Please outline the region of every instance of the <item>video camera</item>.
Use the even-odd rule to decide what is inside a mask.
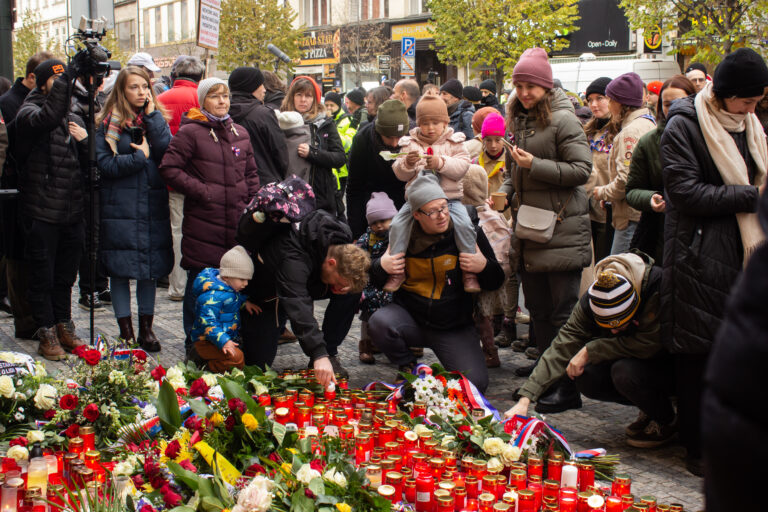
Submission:
[[[70,57],[70,63],[78,77],[93,76],[99,83],[110,74],[111,70],[120,70],[120,63],[116,61],[110,61],[111,52],[99,43],[106,34],[107,19],[103,17],[95,21],[82,16],[77,32],[72,37],[81,47],[74,56]]]

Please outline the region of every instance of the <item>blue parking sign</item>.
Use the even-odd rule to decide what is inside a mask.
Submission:
[[[415,37],[403,37],[401,41],[401,52],[402,56],[407,57],[415,57]]]

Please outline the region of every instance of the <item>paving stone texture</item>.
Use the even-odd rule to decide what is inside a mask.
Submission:
[[[585,399],[582,408],[546,416],[546,420],[561,431],[576,450],[603,447],[610,453],[621,455],[620,473],[628,473],[632,478],[632,491],[636,496],[655,495],[660,503],[679,503],[684,505],[686,511],[704,511],[703,480],[688,473],[684,465],[684,449],[677,444],[654,450],[635,449],[627,445],[624,439],[624,427],[636,418],[637,410],[631,407]],[[158,288],[154,331],[162,343],[162,350],[157,357],[163,365],[172,365],[184,359],[181,303],[168,300],[166,289]],[[347,338],[340,348],[340,360],[350,374],[350,387],[361,387],[374,380],[392,382],[397,369],[381,354],[376,355],[376,365],[365,365],[359,362],[357,348],[360,332],[360,323],[356,319]],[[512,373],[515,368],[529,364],[525,356],[508,349],[500,349],[502,367],[490,370],[490,384],[486,396],[493,405],[502,412],[513,405],[512,394],[525,381]],[[12,318],[0,312],[0,350],[10,350],[28,353],[38,359],[36,341],[15,339]],[[280,345],[274,366],[277,370],[306,367],[307,359],[296,342]],[[107,306],[95,314],[96,331],[113,337],[117,337],[118,329],[111,307]],[[84,337],[88,336],[89,314],[77,306],[77,287],[73,294],[73,317],[79,334]],[[430,350],[425,349],[424,364],[439,362]],[[49,371],[66,367],[64,362],[45,362]],[[326,303],[316,302],[315,315],[321,320]],[[134,298],[133,312],[137,311]]]

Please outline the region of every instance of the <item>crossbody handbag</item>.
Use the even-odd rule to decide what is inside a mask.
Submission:
[[[517,238],[544,244],[548,243],[552,238],[555,226],[557,222],[562,222],[562,216],[574,192],[572,192],[561,209],[556,213],[551,210],[539,208],[527,205],[519,205],[514,232]]]

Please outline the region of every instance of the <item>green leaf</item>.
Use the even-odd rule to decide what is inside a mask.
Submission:
[[[312,441],[311,438],[307,437],[306,438],[300,439],[298,444],[299,450],[302,454],[307,454],[311,453],[311,445]]]
[[[186,505],[183,505],[175,507],[169,511],[167,512],[195,512],[195,509]]]
[[[314,504],[313,500],[305,496],[303,492],[295,492],[291,500],[291,512],[314,512]]]
[[[222,511],[225,507],[220,500],[214,497],[210,496],[206,496],[201,498],[200,504],[200,508],[205,512],[218,512]]]
[[[309,484],[309,488],[316,496],[325,495],[325,485],[321,477],[316,477],[311,480]]]
[[[161,423],[162,428],[169,437],[173,436],[177,430],[181,427],[182,421],[176,393],[167,379],[162,384],[159,389],[157,401],[157,410]]]
[[[192,399],[187,402],[192,410],[196,415],[202,419],[207,417],[211,410],[205,402],[201,399]]]
[[[277,440],[279,445],[282,446],[287,431],[285,426],[279,423],[275,422],[273,426],[272,432]]]
[[[178,463],[169,460],[166,465],[169,470],[173,473],[177,480],[183,482],[188,487],[194,491],[198,491],[202,478],[198,476],[194,473],[181,467]]]

